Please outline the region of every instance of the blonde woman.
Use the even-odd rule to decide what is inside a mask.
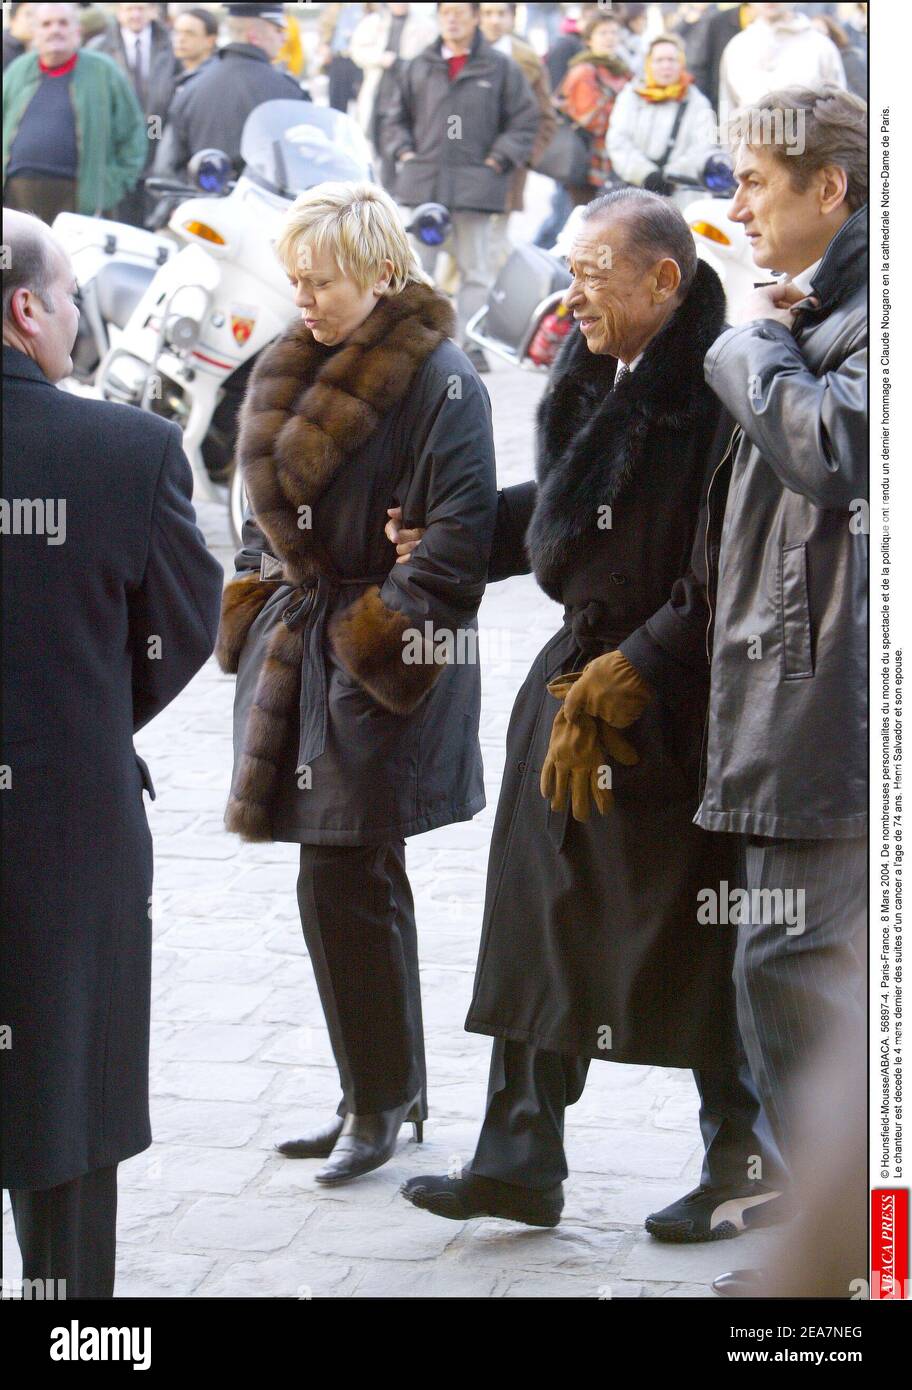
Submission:
[[[315,1178],[328,1185],[347,1181],[388,1161],[403,1122],[421,1125],[427,1111],[415,920],[403,849],[406,837],[475,815],[484,804],[478,725],[480,698],[475,616],[483,592],[497,504],[489,396],[463,352],[451,341],[453,310],[420,269],[393,201],[376,185],[331,183],[312,188],[291,206],[276,245],[302,316],[257,362],[243,407],[238,450],[250,504],[234,578],[225,590],[218,653],[224,670],[237,672],[234,775],[225,824],[247,840],[300,843],[298,898],[306,945],[311,956],[344,1093],[336,1117],[325,1128],[278,1146],[288,1157],[328,1157]],[[389,509],[397,507],[427,532],[405,565],[383,533]]]

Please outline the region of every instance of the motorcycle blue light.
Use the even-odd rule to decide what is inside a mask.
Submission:
[[[233,165],[225,153],[214,148],[198,151],[192,158],[188,166],[188,173],[202,191],[219,195],[224,192],[233,174]]]

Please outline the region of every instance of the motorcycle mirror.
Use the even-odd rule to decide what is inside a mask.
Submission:
[[[220,194],[224,192],[234,173],[232,162],[225,152],[215,148],[209,148],[197,152],[188,163],[188,171],[191,181],[195,182],[200,189],[208,193]]]
[[[435,248],[443,244],[450,232],[451,220],[447,207],[439,203],[430,202],[420,205],[415,209],[407,231],[423,244]]]

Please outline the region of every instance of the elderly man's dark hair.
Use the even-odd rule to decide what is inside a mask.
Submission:
[[[55,262],[53,246],[44,223],[36,215],[22,213],[13,228],[13,218],[4,227],[3,245],[9,250],[9,267],[4,263],[2,271],[2,313],[4,322],[10,321],[12,295],[20,288],[25,288],[35,294],[48,314],[54,311],[54,305],[50,294],[51,286],[59,271],[59,267]]]
[[[581,221],[586,222],[617,212],[623,215],[629,233],[628,250],[645,265],[665,257],[673,259],[678,265],[681,275],[679,294],[682,299],[689,290],[697,270],[698,259],[693,236],[680,210],[666,197],[641,189],[632,187],[614,190],[596,198],[586,206]]]

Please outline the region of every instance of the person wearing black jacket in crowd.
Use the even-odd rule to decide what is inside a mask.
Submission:
[[[121,3],[116,6],[116,20],[105,31],[91,39],[85,46],[89,50],[106,54],[118,65],[130,82],[145,116],[156,116],[163,124],[171,103],[180,66],[174,54],[169,30],[155,16],[158,7],[154,4]],[[114,219],[143,227],[146,205],[143,177],[115,208]],[[152,164],[157,144],[150,128],[146,164],[146,170]]]
[[[460,343],[478,370],[488,370],[484,354],[465,338],[467,321],[482,306],[495,274],[492,253],[492,216],[506,211],[513,171],[525,165],[532,153],[541,120],[538,103],[519,65],[484,41],[479,28],[479,4],[438,4],[439,38],[406,65],[386,113],[383,129],[386,154],[398,163],[395,198],[407,210],[429,201],[441,202],[451,213],[451,250],[460,275],[456,304]],[[425,270],[432,274],[438,249],[415,244]]]
[[[545,63],[552,92],[557,90],[573,57],[585,47],[582,33],[587,25],[604,8],[594,3],[580,5],[580,14],[578,19],[566,18],[562,26],[563,32],[554,40],[545,57]]]
[[[2,62],[4,70],[15,59],[27,51],[31,41],[35,6],[28,3],[14,3],[9,6],[9,26],[3,29],[2,42],[3,51]]]
[[[309,100],[309,94],[295,79],[271,66],[284,42],[286,25],[282,6],[273,4],[229,5],[227,25],[231,41],[181,85],[175,97],[153,166],[156,176],[181,178],[191,157],[201,149],[216,148],[228,154],[238,175],[244,171],[240,151],[241,139],[246,119],[258,105],[271,100]]]
[[[731,39],[751,22],[755,6],[748,4],[737,4],[721,10],[715,5],[709,7],[691,35],[689,67],[696,85],[707,97],[714,108],[718,109],[720,89],[720,70],[723,53]]]
[[[213,60],[215,56],[218,34],[218,19],[212,12],[200,7],[180,11],[174,20],[171,32],[171,36],[174,53],[180,65],[180,69],[175,86]]]

